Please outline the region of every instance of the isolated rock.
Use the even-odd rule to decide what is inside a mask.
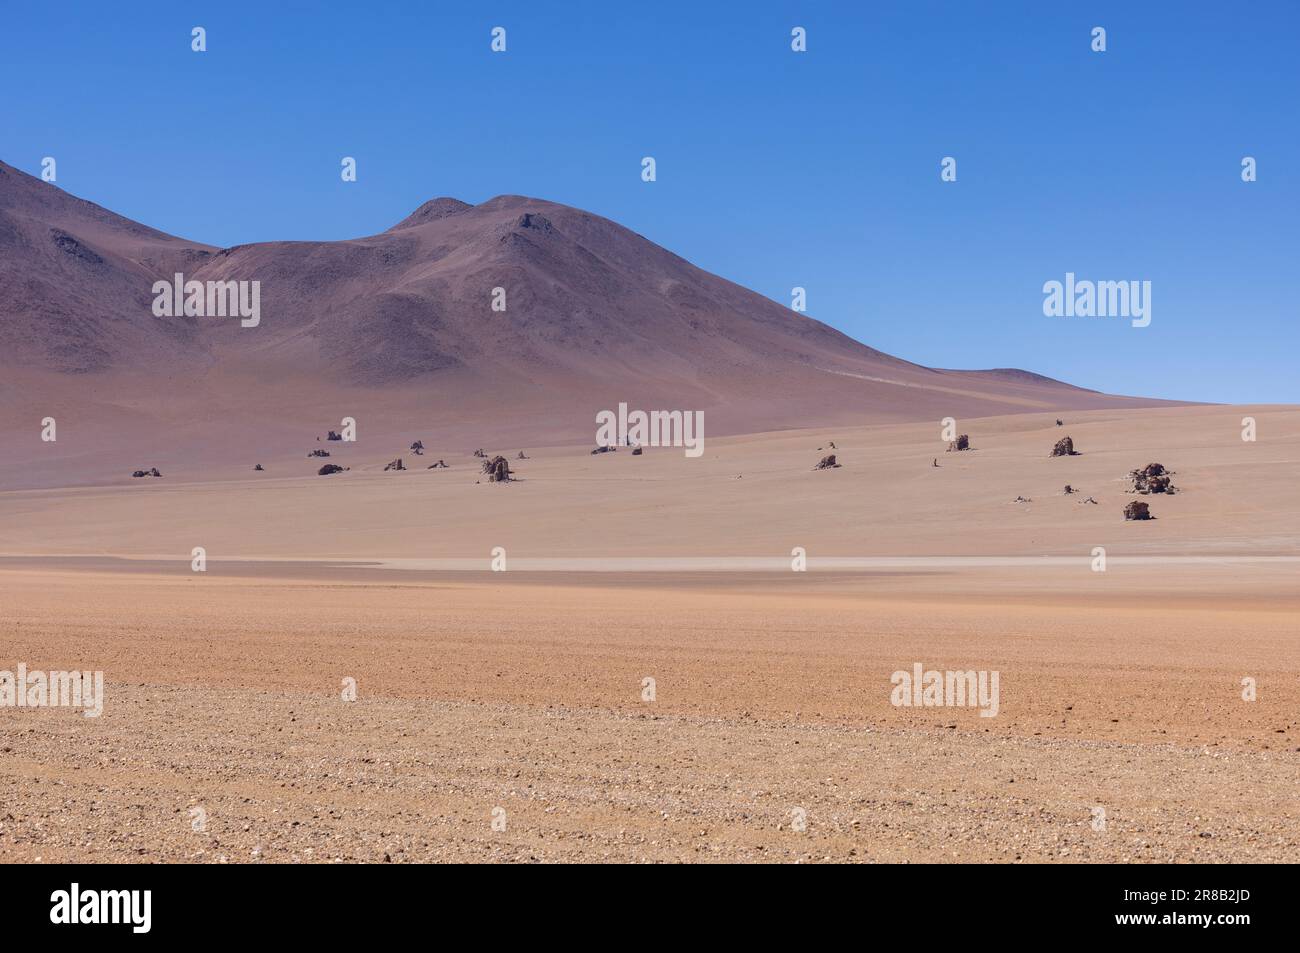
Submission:
[[[643,455],[643,448],[639,446],[633,448],[632,455]]]
[[[347,468],[334,464],[327,464],[319,468],[318,475],[329,475],[337,473],[344,472]]]
[[[969,438],[967,434],[960,434],[955,441],[950,442],[947,449],[948,452],[961,451],[965,451],[970,449],[969,442]]]
[[[1070,484],[1066,484],[1063,489],[1063,493],[1067,496],[1076,492],[1074,488]]]
[[[499,455],[484,461],[482,468],[483,473],[487,474],[489,482],[508,482],[513,478],[507,461],[505,457]]]
[[[327,435],[327,441],[342,441],[343,437],[331,429]]]
[[[412,443],[408,449],[412,452],[418,455],[422,454],[424,450],[424,446],[421,440],[417,440]]]
[[[1131,501],[1125,506],[1124,513],[1125,520],[1147,520],[1152,519],[1149,510],[1149,504],[1141,501]]]
[[[162,477],[161,472],[156,468],[152,468],[149,470],[137,470],[132,473],[132,478],[155,477]]]
[[[428,466],[427,469],[448,468],[448,466],[441,458],[437,462]]]
[[[395,470],[406,470],[402,458],[398,458],[385,465],[384,471]]]
[[[1055,457],[1075,455],[1079,455],[1075,450],[1071,437],[1067,436],[1056,442],[1050,456]]]
[[[329,452],[322,449],[316,449],[308,453],[308,458],[317,457],[326,458],[330,456]]]
[[[1032,500],[1019,495],[1011,502],[1018,503],[1028,503],[1032,502]]]
[[[1079,502],[1082,504],[1092,504],[1096,505],[1099,502],[1090,496]]]
[[[831,454],[825,456],[814,466],[813,470],[821,470],[831,468],[839,468],[841,465],[837,463],[836,455]]]
[[[1061,419],[1057,418],[1055,422],[1056,426],[1063,426],[1063,422]]]
[[[260,464],[255,465],[254,470],[257,471],[263,471],[264,467],[259,463]]]
[[[590,452],[593,455],[611,452],[615,452],[618,447],[611,445],[602,445],[597,447]]]
[[[517,459],[521,460],[528,459],[528,458],[522,449],[518,454]]]
[[[483,449],[479,448],[473,452],[473,456],[480,458],[486,458],[487,455]]]

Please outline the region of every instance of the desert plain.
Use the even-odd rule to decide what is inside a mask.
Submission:
[[[698,460],[670,447],[592,455],[582,444],[487,447],[510,458],[517,482],[485,483],[467,439],[440,440],[437,424],[329,446],[348,471],[322,478],[298,446],[244,460],[233,446],[199,466],[172,460],[159,481],[116,471],[80,483],[0,489],[0,668],[103,670],[104,712],[0,707],[0,861],[281,862],[556,861],[1139,862],[1295,861],[1300,838],[1300,410],[1196,405],[1017,413],[960,420],[973,450],[946,453],[938,420],[714,436]],[[924,668],[999,672],[999,710],[891,705],[892,672]],[[1129,471],[1156,460],[1173,471],[1177,494],[1145,496],[1155,520],[1125,521]],[[1052,444],[1068,432],[1080,455],[1050,458]],[[833,440],[839,468],[813,470]],[[206,551],[206,571],[192,571],[193,547]],[[1256,440],[1242,440],[1243,417],[1255,418]],[[408,470],[382,469],[400,455]]]

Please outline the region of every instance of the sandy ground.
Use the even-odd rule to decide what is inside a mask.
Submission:
[[[1297,583],[1300,412],[1258,408],[1259,442],[1240,441],[1241,408],[1187,408],[1090,416],[1067,426],[1083,456],[1049,461],[1054,422],[1006,417],[971,424],[973,453],[944,455],[929,427],[737,437],[695,462],[664,451],[639,458],[539,449],[515,486],[474,485],[469,468],[389,474],[359,469],[341,479],[282,477],[0,493],[0,641],[0,668],[104,670],[107,697],[99,719],[65,709],[0,709],[0,858],[6,861],[837,860],[866,861],[1292,861],[1300,844],[1300,588]],[[863,571],[618,573],[428,571],[421,558],[482,556],[499,544],[514,557],[787,554],[793,545],[836,555],[1068,554],[1078,562],[910,564]],[[999,672],[999,714],[986,719],[971,707],[909,708],[891,705],[891,673],[923,667]],[[1123,472],[1154,458],[1175,469],[1179,495],[1149,498],[1157,521],[1124,523]],[[829,438],[841,448],[842,470],[807,470]],[[1066,481],[1097,497],[1098,507],[1056,494]],[[1113,564],[1102,574],[1088,564],[1092,546],[1106,546]],[[208,572],[190,572],[191,546],[209,546]],[[339,697],[347,678],[356,679],[356,701]]]

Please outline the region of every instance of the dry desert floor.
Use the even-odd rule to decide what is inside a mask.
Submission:
[[[63,708],[0,708],[0,859],[7,861],[390,862],[440,861],[1295,862],[1300,842],[1300,410],[1196,407],[1079,414],[1062,428],[1039,414],[964,422],[975,451],[944,454],[937,423],[719,438],[698,461],[668,449],[590,456],[584,448],[528,448],[514,485],[478,484],[468,450],[431,447],[417,470],[383,473],[396,448],[354,446],[348,474],[316,478],[295,454],[268,461],[266,474],[168,472],[162,480],[0,492],[0,670],[103,670],[107,688],[100,718]],[[895,707],[890,675],[920,663],[927,669],[997,671],[1001,693],[995,718],[970,707]],[[1173,468],[1178,495],[1149,497],[1155,521],[1124,522],[1125,473],[1152,460]],[[1068,431],[1082,455],[1051,460],[1046,451]],[[843,467],[811,471],[831,439]],[[1256,417],[1258,440],[1241,441],[1241,417]],[[207,571],[191,571],[192,547],[206,549]],[[492,548],[506,551],[507,572],[491,572]],[[794,548],[807,551],[807,572],[790,569]],[[1095,548],[1106,549],[1107,570],[1094,572]]]

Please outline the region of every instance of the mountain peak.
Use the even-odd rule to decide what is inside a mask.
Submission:
[[[437,197],[426,202],[421,205],[407,217],[389,229],[389,232],[418,226],[467,211],[474,206],[455,198],[449,197]]]

